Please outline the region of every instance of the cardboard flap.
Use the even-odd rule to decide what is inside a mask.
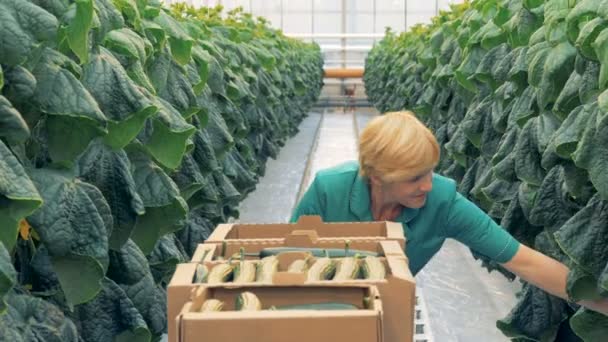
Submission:
[[[302,227],[303,228],[313,228],[311,229],[319,228],[324,223],[319,215],[302,215],[304,216],[300,216],[297,222],[298,226]]]
[[[194,275],[196,271],[197,264],[178,264],[170,281],[169,286],[173,286],[188,285],[192,284]]]
[[[226,238],[230,232],[234,224],[219,224],[212,232],[206,241],[207,242],[220,242],[226,239]]]
[[[187,312],[194,311],[199,311],[207,297],[204,293],[208,290],[205,287],[201,286],[197,288],[192,289],[191,304],[190,308],[188,308]]]
[[[212,261],[214,256],[216,252],[216,249],[221,246],[214,244],[199,244],[196,249],[192,257],[191,262],[194,263],[202,263],[206,261]]]
[[[380,241],[381,246],[385,256],[397,256],[404,257],[405,255],[399,244],[395,241]]]
[[[386,221],[386,237],[389,238],[399,239],[404,237],[404,229],[401,223],[397,222]],[[406,240],[408,238],[406,237],[405,237]]]
[[[274,285],[302,285],[306,282],[307,278],[307,273],[301,272],[275,272],[273,276],[272,283]]]
[[[285,237],[285,241],[284,245],[292,247],[309,247],[316,244],[319,239],[317,232],[314,230],[295,230]]]
[[[391,270],[393,276],[414,282],[414,278],[409,269],[407,259],[404,257],[387,257],[386,260]]]

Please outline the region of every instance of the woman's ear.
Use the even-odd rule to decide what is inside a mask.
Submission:
[[[382,181],[381,180],[378,176],[374,175],[370,175],[369,177],[370,183],[374,185],[374,186],[378,186],[382,185]]]

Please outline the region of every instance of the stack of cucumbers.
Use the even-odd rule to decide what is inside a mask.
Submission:
[[[337,302],[322,302],[320,303],[300,304],[280,306],[270,306],[265,310],[359,310],[360,308],[354,304]],[[264,309],[261,302],[257,296],[251,292],[246,291],[241,293],[236,297],[235,304],[235,311],[260,311]],[[226,306],[224,302],[213,298],[211,299],[207,299],[200,308],[199,312],[214,312],[225,311]],[[369,308],[369,297],[364,297],[363,302],[361,307],[365,309]]]
[[[287,272],[303,272],[307,274],[307,281],[312,282],[326,280],[336,280],[340,281],[358,279],[377,280],[386,279],[386,268],[378,253],[366,251],[349,249],[348,241],[344,249],[297,248],[289,247],[268,248],[256,253],[245,253],[244,249],[234,255],[225,263],[218,264],[210,269],[205,265],[198,264],[194,279],[194,283],[202,283],[213,284],[229,282],[238,283],[248,283],[252,282],[267,283],[272,283],[273,276],[279,269],[278,254],[286,252],[304,252],[308,254],[306,258],[293,261],[288,267]],[[258,260],[246,259],[248,257],[258,257]]]

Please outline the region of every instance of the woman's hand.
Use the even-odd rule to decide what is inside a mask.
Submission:
[[[503,264],[504,267],[528,282],[544,290],[549,293],[566,300],[569,300],[566,290],[566,284],[569,271],[568,267],[558,261],[532,249],[520,243],[519,249],[513,258],[508,262]],[[577,303],[590,309],[601,313],[608,316],[608,298],[595,301],[581,301]]]

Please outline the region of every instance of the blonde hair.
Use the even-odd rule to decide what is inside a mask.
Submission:
[[[433,169],[439,161],[440,151],[436,138],[430,130],[409,111],[389,112],[370,121],[361,133],[359,143],[360,176],[367,177],[374,175],[378,177],[384,182],[390,183],[411,178]]]

